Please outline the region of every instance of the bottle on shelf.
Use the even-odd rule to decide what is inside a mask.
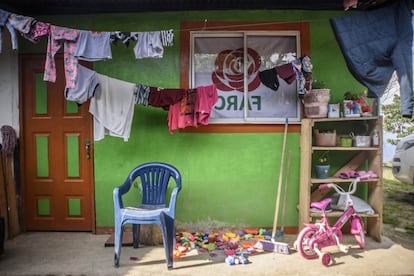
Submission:
[[[377,128],[375,127],[372,132],[371,135],[371,145],[374,147],[379,147],[379,133]]]

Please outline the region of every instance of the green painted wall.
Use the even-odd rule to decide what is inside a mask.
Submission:
[[[161,161],[171,163],[181,171],[183,178],[183,188],[178,200],[177,213],[177,226],[186,227],[190,225],[211,227],[246,226],[272,226],[273,220],[283,137],[283,133],[213,134],[194,134],[177,132],[173,135],[169,134],[167,123],[167,112],[157,108],[136,106],[130,141],[126,142],[118,138],[108,137],[94,144],[96,219],[97,226],[113,226],[112,189],[123,182],[126,176],[133,167],[143,162],[152,161]],[[112,47],[113,59],[108,61],[95,62],[94,69],[100,73],[128,81],[169,88],[179,87],[179,26],[182,21],[216,21],[303,21],[311,23],[311,54],[316,78],[326,80],[332,91],[331,102],[338,102],[346,90],[361,90],[362,88],[349,73],[330,26],[328,18],[347,14],[343,12],[323,12],[293,10],[285,11],[257,10],[259,11],[204,11],[127,14],[108,14],[77,16],[36,17],[37,19],[50,22],[56,25],[82,29],[106,31],[149,31],[174,28],[175,32],[175,46],[165,48],[164,59],[154,59],[134,60],[132,49],[127,49],[120,45]],[[287,145],[287,150],[292,150],[292,163],[289,181],[289,190],[286,221],[286,226],[298,226],[298,212],[296,207],[298,203],[300,167],[300,133],[289,133]],[[22,53],[45,52],[45,42],[37,45],[22,41],[20,48]]]

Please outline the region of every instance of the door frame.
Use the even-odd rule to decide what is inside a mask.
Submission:
[[[23,107],[24,102],[23,101],[24,94],[23,87],[23,78],[22,74],[20,67],[22,64],[24,59],[28,60],[37,58],[41,57],[45,57],[45,54],[18,54],[18,76],[19,114],[19,136],[20,158],[20,191],[21,205],[19,208],[22,215],[21,218],[21,228],[23,231],[27,231],[27,228],[25,224],[23,213],[23,207],[25,203],[23,200],[24,186],[25,181],[26,183],[26,171],[25,158],[26,152],[23,139],[25,133],[24,124],[24,117],[25,111]],[[90,181],[91,200],[90,204],[91,212],[91,227],[90,231],[93,233],[96,233],[96,221],[95,198],[95,189],[94,166],[94,152],[93,129],[93,121],[91,121],[90,126],[90,131],[92,139],[90,139],[90,154],[92,159]],[[94,68],[92,63],[82,63],[85,67]],[[56,54],[55,58],[63,58],[63,54]]]

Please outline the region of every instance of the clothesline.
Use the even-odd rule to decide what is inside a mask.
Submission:
[[[80,65],[80,71],[79,86],[82,90],[69,90],[69,92],[77,92],[72,95],[72,100],[77,99],[80,104],[79,99],[86,101],[90,98],[89,112],[94,116],[94,140],[98,141],[102,139],[107,135],[122,138],[127,142],[129,138],[135,109],[133,105],[140,104],[146,106],[158,107],[168,110],[168,125],[170,133],[173,134],[176,129],[190,127],[197,127],[200,125],[207,125],[209,120],[211,111],[218,99],[218,94],[215,85],[201,86],[194,89],[186,89],[176,88],[166,89],[128,82],[103,75]]]
[[[56,67],[54,57],[60,48],[63,47],[64,53],[64,67],[66,84],[65,89],[72,89],[76,87],[78,76],[78,60],[96,61],[112,59],[112,55],[111,44],[116,44],[119,40],[128,48],[130,41],[136,41],[136,45],[133,49],[136,59],[151,58],[163,58],[164,46],[173,46],[174,33],[173,29],[150,32],[123,32],[119,31],[107,32],[101,32],[69,28],[54,25],[50,23],[41,22],[31,17],[16,14],[0,9],[0,54],[2,43],[2,33],[5,25],[9,31],[11,36],[12,49],[17,51],[18,47],[17,30],[25,38],[34,43],[38,43],[44,37],[48,38],[47,45],[45,67],[43,80],[51,82],[55,82],[56,78]]]
[[[123,138],[126,142],[130,135],[135,104],[150,105],[168,110],[168,125],[171,135],[176,129],[190,126],[195,127],[208,124],[210,113],[218,98],[217,90],[214,85],[192,89],[163,89],[124,81],[100,74],[79,64],[77,60],[95,61],[112,59],[111,44],[115,46],[119,40],[127,48],[131,41],[136,41],[134,52],[137,59],[152,57],[153,58],[163,58],[163,46],[173,46],[174,33],[172,29],[152,32],[100,32],[67,28],[39,21],[30,17],[14,14],[0,9],[0,47],[2,43],[1,36],[5,25],[11,34],[13,50],[18,50],[16,30],[25,38],[34,43],[38,43],[44,37],[48,37],[45,67],[43,80],[55,83],[56,77],[56,68],[54,56],[63,45],[66,84],[64,94],[67,100],[82,104],[90,99],[89,111],[94,117],[94,140],[101,140],[107,135]]]
[[[14,30],[16,30],[24,37],[34,43],[38,42],[40,38],[48,35],[48,29],[44,29],[45,26],[55,25],[56,24],[42,22],[32,17],[17,14],[1,9],[0,10],[0,26],[1,30],[0,35],[0,54],[1,52],[2,40],[1,38],[4,27],[7,27],[12,37],[12,49],[17,51],[17,37]],[[71,28],[63,27],[67,29],[72,29],[80,31],[88,31],[96,33],[110,33],[114,35],[112,39],[114,43],[121,38],[126,34],[131,33],[151,33],[155,31],[145,32],[141,32],[137,31],[133,32],[119,31],[121,30],[111,31],[106,31],[88,30]],[[164,31],[164,33],[160,34],[163,42],[163,46],[172,46],[174,34],[173,29],[166,30],[160,30],[155,32],[160,32]],[[37,30],[36,22],[40,22],[42,26],[42,31]],[[123,36],[119,37],[120,33]],[[30,34],[31,31],[34,34]]]
[[[79,65],[78,60],[96,61],[112,59],[111,45],[120,41],[128,48],[130,41],[137,41],[134,51],[137,58],[154,57],[161,58],[163,53],[162,45],[172,45],[173,35],[173,30],[154,32],[97,32],[67,28],[37,21],[32,18],[13,14],[0,10],[0,14],[5,18],[6,25],[18,30],[26,38],[35,43],[46,35],[48,38],[44,77],[45,81],[56,82],[56,68],[54,56],[60,48],[64,47],[64,60],[66,85],[64,91],[66,99],[82,104],[91,98],[89,111],[94,117],[95,140],[100,140],[107,134],[128,140],[134,111],[133,104],[135,91],[137,99],[145,101],[147,96],[148,104],[169,110],[169,129],[172,134],[175,129],[202,124],[207,124],[212,109],[218,98],[215,84],[207,89],[196,88],[192,89],[161,89],[140,84],[138,89],[134,91],[136,84],[102,75]],[[261,81],[274,90],[278,89],[276,71],[287,78],[302,79],[302,60],[297,64],[287,64],[283,68],[274,68],[261,76]],[[194,111],[197,104],[202,104],[202,110],[198,112]],[[150,100],[155,98],[157,94],[157,100]],[[171,101],[174,97],[175,101]]]

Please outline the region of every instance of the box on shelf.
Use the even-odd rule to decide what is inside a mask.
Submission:
[[[330,98],[330,89],[314,89],[307,93],[305,94],[303,99],[304,103],[304,108],[305,116],[308,118],[326,118],[328,114],[328,105]]]
[[[371,138],[372,137],[368,136],[357,135],[353,137],[353,145],[356,147],[370,147],[371,145]]]
[[[315,145],[318,146],[322,146],[329,147],[336,146],[336,130],[324,130],[314,129]]]
[[[336,104],[328,104],[328,118],[339,118],[340,116],[340,104],[338,103]]]
[[[344,100],[343,103],[343,111],[344,117],[361,117],[360,104],[355,102],[351,100]]]

